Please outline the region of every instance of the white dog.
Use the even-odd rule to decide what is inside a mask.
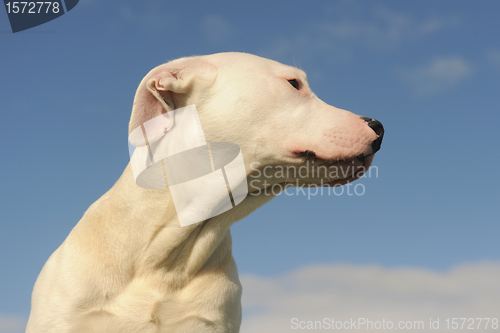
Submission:
[[[231,249],[230,226],[273,198],[265,189],[277,184],[299,186],[333,186],[345,184],[358,178],[367,170],[382,140],[383,128],[379,122],[328,105],[316,97],[310,89],[303,71],[266,59],[244,53],[222,53],[205,56],[182,58],[156,67],[141,81],[136,94],[128,131],[159,115],[192,104],[196,106],[207,142],[230,142],[238,145],[243,155],[249,183],[249,194],[237,207],[202,222],[180,227],[170,190],[145,189],[136,185],[130,163],[113,187],[90,207],[63,243],[47,261],[34,287],[31,313],[27,328],[28,333],[98,332],[135,333],[165,332],[172,333],[238,332],[241,321],[241,287]],[[296,167],[305,165],[311,172],[307,176],[262,172],[267,167]]]

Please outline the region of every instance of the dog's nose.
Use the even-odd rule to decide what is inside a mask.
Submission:
[[[365,117],[360,117],[365,121],[366,121],[369,127],[377,134],[378,138],[372,142],[372,154],[373,154],[379,150],[381,145],[384,134],[384,129],[382,123],[374,119]]]

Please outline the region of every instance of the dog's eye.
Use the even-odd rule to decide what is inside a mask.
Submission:
[[[299,90],[299,82],[295,79],[290,79],[292,80],[288,80],[288,81],[295,89]]]

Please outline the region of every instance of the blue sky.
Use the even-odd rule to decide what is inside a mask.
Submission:
[[[52,22],[12,35],[6,13],[0,10],[0,95],[2,115],[0,178],[0,332],[19,333],[29,313],[31,288],[45,261],[67,236],[89,205],[112,186],[128,163],[127,130],[133,96],[142,77],[153,67],[178,57],[228,51],[250,52],[305,69],[314,92],[325,102],[381,121],[387,130],[382,147],[373,162],[378,172],[357,182],[363,186],[364,195],[282,195],[232,227],[234,256],[247,294],[268,288],[294,287],[289,278],[302,272],[315,275],[314,266],[341,271],[336,276],[378,271],[380,280],[426,275],[431,296],[436,289],[437,276],[457,282],[472,271],[475,281],[482,281],[500,266],[499,173],[500,76],[499,1],[260,1],[247,2],[199,1],[109,1],[83,0],[70,12]],[[287,331],[265,320],[281,318],[263,298],[276,294],[268,293],[259,300],[243,299],[246,307],[243,329]],[[489,288],[499,293],[499,285],[487,279]],[[416,308],[409,313],[418,313],[418,301],[406,300]],[[327,310],[335,311],[335,304],[328,303]],[[460,311],[469,313],[466,303]],[[382,284],[372,283],[372,291]],[[302,313],[299,306],[291,312]]]

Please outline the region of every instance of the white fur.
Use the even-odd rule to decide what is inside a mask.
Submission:
[[[237,207],[202,223],[180,227],[169,191],[142,189],[136,185],[129,164],[115,185],[89,208],[61,246],[50,257],[39,276],[33,292],[31,313],[27,333],[105,332],[130,333],[166,332],[171,333],[238,332],[241,320],[241,287],[231,249],[230,226],[270,200],[273,196],[251,194]],[[367,157],[363,164],[354,158],[361,154],[372,155],[370,144],[378,137],[359,116],[326,104],[317,98],[308,87],[305,74],[301,70],[249,54],[235,53],[222,53],[213,55],[178,59],[158,67],[149,73],[138,88],[131,120],[130,130],[158,114],[187,105],[196,104],[207,142],[230,142],[240,145],[249,177],[257,176],[259,172],[251,169],[252,164],[262,170],[267,166],[297,166],[304,164],[305,158],[300,152],[314,151],[317,157],[334,165],[356,164],[368,168],[372,157]],[[293,179],[273,178],[259,188],[275,184],[292,183]],[[326,179],[309,177],[299,183],[315,184]],[[301,87],[297,91],[289,82],[290,78],[300,80]],[[251,179],[264,180],[262,175]],[[349,180],[337,180],[342,184]]]

